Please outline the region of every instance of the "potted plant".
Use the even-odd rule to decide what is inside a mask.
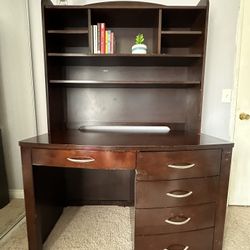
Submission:
[[[146,54],[147,52],[147,46],[143,43],[144,41],[144,35],[141,33],[140,33],[136,36],[135,41],[135,45],[132,46],[132,54]]]

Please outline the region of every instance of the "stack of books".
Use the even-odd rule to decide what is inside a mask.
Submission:
[[[91,25],[91,38],[92,36],[91,43],[91,52],[95,54],[113,54],[114,52],[114,40],[115,40],[114,36],[114,32],[111,32],[111,30],[107,30],[106,28],[106,24],[104,23],[97,23],[97,25]]]

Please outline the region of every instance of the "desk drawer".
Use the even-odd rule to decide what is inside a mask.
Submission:
[[[41,165],[61,167],[85,168],[92,169],[135,169],[135,162],[136,156],[134,152],[95,151],[81,150],[71,150],[33,149],[32,152],[32,160],[34,165]]]
[[[186,178],[199,177],[203,177],[219,175],[220,168],[221,150],[197,150],[195,151],[189,151],[167,152],[142,152],[138,154],[137,165],[138,163],[137,176],[137,180],[165,180]]]
[[[166,235],[144,236],[135,236],[135,249],[138,250],[182,250],[186,249],[193,250],[211,250],[213,245],[213,228],[211,229],[201,230],[192,232],[188,232],[175,234]]]
[[[158,209],[136,209],[135,232],[136,235],[144,235],[159,234],[180,232],[187,231],[202,229],[212,227],[214,226],[215,208],[215,204],[207,204],[205,205],[194,206],[186,207],[166,208]]]
[[[217,190],[219,178],[217,177],[211,177],[207,178],[189,179],[166,181],[137,181],[136,186],[136,208],[152,208],[184,206],[191,205],[195,205],[204,203],[215,202],[217,195]]]

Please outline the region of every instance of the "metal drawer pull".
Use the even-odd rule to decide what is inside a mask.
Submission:
[[[189,248],[189,246],[185,246],[183,249],[184,250],[188,250]],[[165,250],[170,250],[172,249],[164,248],[166,249],[162,249]]]
[[[67,158],[68,161],[76,163],[88,163],[93,162],[96,160],[94,158],[88,157],[86,158],[81,159],[79,158]]]
[[[195,166],[194,162],[193,164],[182,164],[184,165],[180,164],[169,164],[168,166],[169,168],[180,169],[187,169],[191,168]]]
[[[165,220],[166,223],[173,225],[183,225],[188,223],[191,219],[190,217],[188,218],[187,218],[183,221],[178,222],[176,221],[172,221],[168,219]]]
[[[190,191],[184,194],[175,194],[170,192],[166,193],[166,195],[174,198],[185,198],[191,196],[189,195],[193,195],[191,194],[194,192]]]

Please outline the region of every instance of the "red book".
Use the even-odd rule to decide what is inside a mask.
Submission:
[[[101,23],[100,26],[100,37],[101,49],[100,47],[101,51],[101,54],[105,54],[105,46],[106,48],[105,43],[106,40],[105,35],[105,23]]]

